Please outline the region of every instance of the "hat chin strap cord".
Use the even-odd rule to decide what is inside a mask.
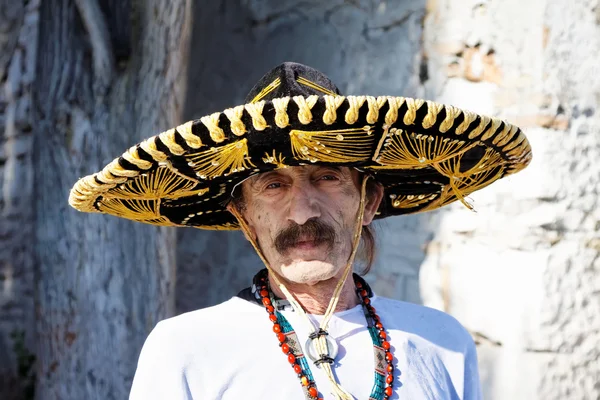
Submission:
[[[336,286],[329,304],[322,321],[318,327],[311,321],[303,308],[292,294],[281,281],[276,273],[270,266],[263,254],[258,244],[252,234],[244,218],[240,213],[235,206],[231,208],[231,211],[237,219],[243,232],[244,232],[264,264],[270,273],[271,278],[285,296],[292,306],[295,311],[304,318],[313,331],[310,337],[313,339],[317,353],[322,358],[317,361],[326,374],[331,384],[332,394],[337,400],[352,400],[353,396],[338,384],[333,374],[333,371],[330,363],[325,360],[329,359],[329,351],[326,336],[326,331],[330,320],[333,315],[339,300],[341,291],[351,271],[361,237],[365,205],[366,191],[366,184],[370,176],[366,175],[362,182],[359,209],[358,209],[356,225],[353,238],[352,251],[348,260],[342,276]]]

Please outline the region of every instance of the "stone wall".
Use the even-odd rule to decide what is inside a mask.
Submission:
[[[600,337],[600,252],[598,199],[600,178],[599,88],[600,7],[596,1],[539,0],[461,1],[438,0],[428,2],[424,45],[430,79],[425,86],[426,97],[507,119],[523,128],[533,144],[534,158],[530,167],[471,196],[478,212],[473,214],[457,203],[440,213],[440,221],[421,268],[421,292],[425,304],[441,308],[457,317],[481,343],[478,349],[485,399],[600,399],[600,366],[598,362]]]

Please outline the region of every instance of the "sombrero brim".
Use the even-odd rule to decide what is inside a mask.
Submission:
[[[286,97],[242,105],[189,122],[150,138],[134,146],[97,173],[80,179],[71,190],[69,203],[79,211],[105,213],[141,222],[166,226],[190,226],[207,229],[238,229],[236,220],[225,208],[234,185],[253,174],[280,168],[310,164],[349,166],[371,173],[385,188],[385,195],[376,218],[433,210],[455,201],[527,166],[531,159],[530,143],[519,128],[506,122],[433,102],[400,97],[337,96]]]

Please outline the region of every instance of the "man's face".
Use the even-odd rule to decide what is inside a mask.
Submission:
[[[360,176],[356,170],[344,167],[301,166],[281,169],[253,176],[241,184],[245,206],[242,212],[250,227],[250,234],[254,235],[270,266],[287,281],[304,284],[312,284],[335,277],[339,277],[350,256],[352,249],[352,237],[358,222],[357,218],[360,200]],[[366,203],[365,212],[361,224],[366,225],[372,221],[382,196],[382,189],[378,186]]]

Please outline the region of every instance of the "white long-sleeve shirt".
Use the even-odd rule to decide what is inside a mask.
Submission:
[[[280,348],[267,313],[262,306],[235,297],[219,305],[187,313],[160,322],[147,338],[141,353],[129,400],[211,400],[270,399],[305,400],[303,390],[297,377]],[[466,400],[481,400],[476,350],[473,340],[466,330],[452,317],[440,311],[414,304],[374,296],[371,300],[387,332],[395,360],[394,399],[431,400],[455,399]],[[333,315],[327,332],[339,343],[339,351],[334,364],[334,372],[340,384],[358,400],[368,400],[374,381],[374,363],[373,348],[362,307],[358,306]],[[303,348],[309,333],[307,322],[290,309],[282,312],[294,329]],[[332,399],[326,375],[309,360],[309,364],[319,392],[326,399]],[[321,316],[310,316],[319,322]]]

